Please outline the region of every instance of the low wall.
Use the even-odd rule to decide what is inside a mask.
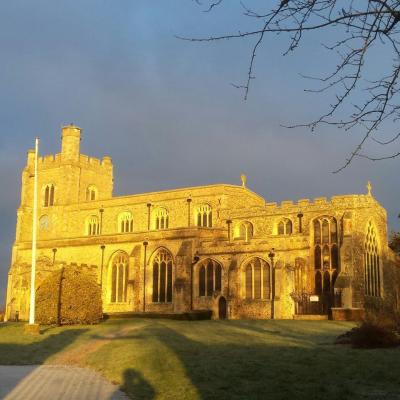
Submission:
[[[365,309],[363,308],[332,308],[332,320],[341,321],[360,321],[364,319],[365,317]]]

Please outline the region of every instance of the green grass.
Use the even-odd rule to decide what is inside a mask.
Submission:
[[[90,367],[99,371],[110,380],[119,384],[133,398],[154,399],[314,399],[392,399],[400,397],[400,349],[357,350],[352,348],[333,344],[335,337],[352,327],[349,323],[326,321],[181,321],[136,319],[138,320],[111,320],[96,326],[82,326],[49,328],[39,337],[24,336],[22,324],[0,324],[0,364],[67,363]]]

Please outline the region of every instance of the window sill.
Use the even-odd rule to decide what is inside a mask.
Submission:
[[[246,298],[242,299],[247,302],[254,302],[263,303],[267,303],[271,302],[271,299],[257,299],[251,298],[253,299]],[[277,300],[277,298],[274,299]]]
[[[383,299],[383,296],[381,295],[375,295],[369,294],[365,294],[365,298],[366,297],[369,299]]]

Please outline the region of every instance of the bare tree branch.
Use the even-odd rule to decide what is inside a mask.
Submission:
[[[307,127],[314,131],[321,125],[331,125],[347,131],[362,130],[363,134],[357,146],[352,150],[342,166],[333,172],[339,172],[345,168],[357,157],[365,158],[373,161],[396,158],[400,155],[400,151],[394,149],[390,155],[372,157],[361,152],[368,141],[383,146],[400,146],[400,132],[387,139],[381,139],[383,127],[390,123],[394,124],[400,120],[399,80],[400,66],[400,0],[274,0],[266,4],[263,11],[253,9],[241,3],[244,16],[252,19],[259,27],[255,29],[214,36],[200,37],[178,37],[193,42],[211,42],[232,39],[256,39],[251,48],[249,66],[245,83],[232,85],[244,91],[244,99],[247,100],[255,74],[256,55],[268,34],[287,34],[288,44],[284,55],[294,51],[301,45],[305,33],[327,29],[333,29],[336,36],[335,42],[329,45],[323,44],[324,48],[335,52],[339,61],[329,74],[319,77],[301,76],[320,83],[321,87],[305,90],[314,93],[334,91],[334,100],[325,113],[314,120],[306,123],[289,125],[289,128]],[[366,80],[364,76],[368,58],[377,46],[382,46],[391,53],[392,63],[391,67],[384,65],[381,70],[381,75],[372,81]],[[208,1],[207,12],[222,4],[223,0]],[[340,117],[344,113],[348,113],[346,118]],[[207,3],[195,0],[198,4]]]

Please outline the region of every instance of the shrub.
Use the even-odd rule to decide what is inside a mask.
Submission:
[[[398,335],[391,327],[370,322],[364,320],[358,328],[352,330],[352,336],[351,334],[350,339],[352,346],[358,348],[371,348],[394,347],[400,345],[400,340]]]
[[[336,344],[350,344],[356,348],[373,348],[394,347],[400,345],[400,337],[399,333],[400,323],[399,315],[393,312],[389,313],[383,308],[380,313],[372,311],[369,311],[366,315],[365,319],[361,322],[359,326],[340,336],[336,339]]]
[[[86,275],[73,267],[68,267],[52,273],[39,287],[36,294],[36,318],[39,323],[44,324],[58,324],[62,325],[75,324],[90,324],[97,323],[102,317],[101,289],[94,279]]]
[[[391,232],[389,239],[389,246],[396,254],[400,255],[400,232]]]

